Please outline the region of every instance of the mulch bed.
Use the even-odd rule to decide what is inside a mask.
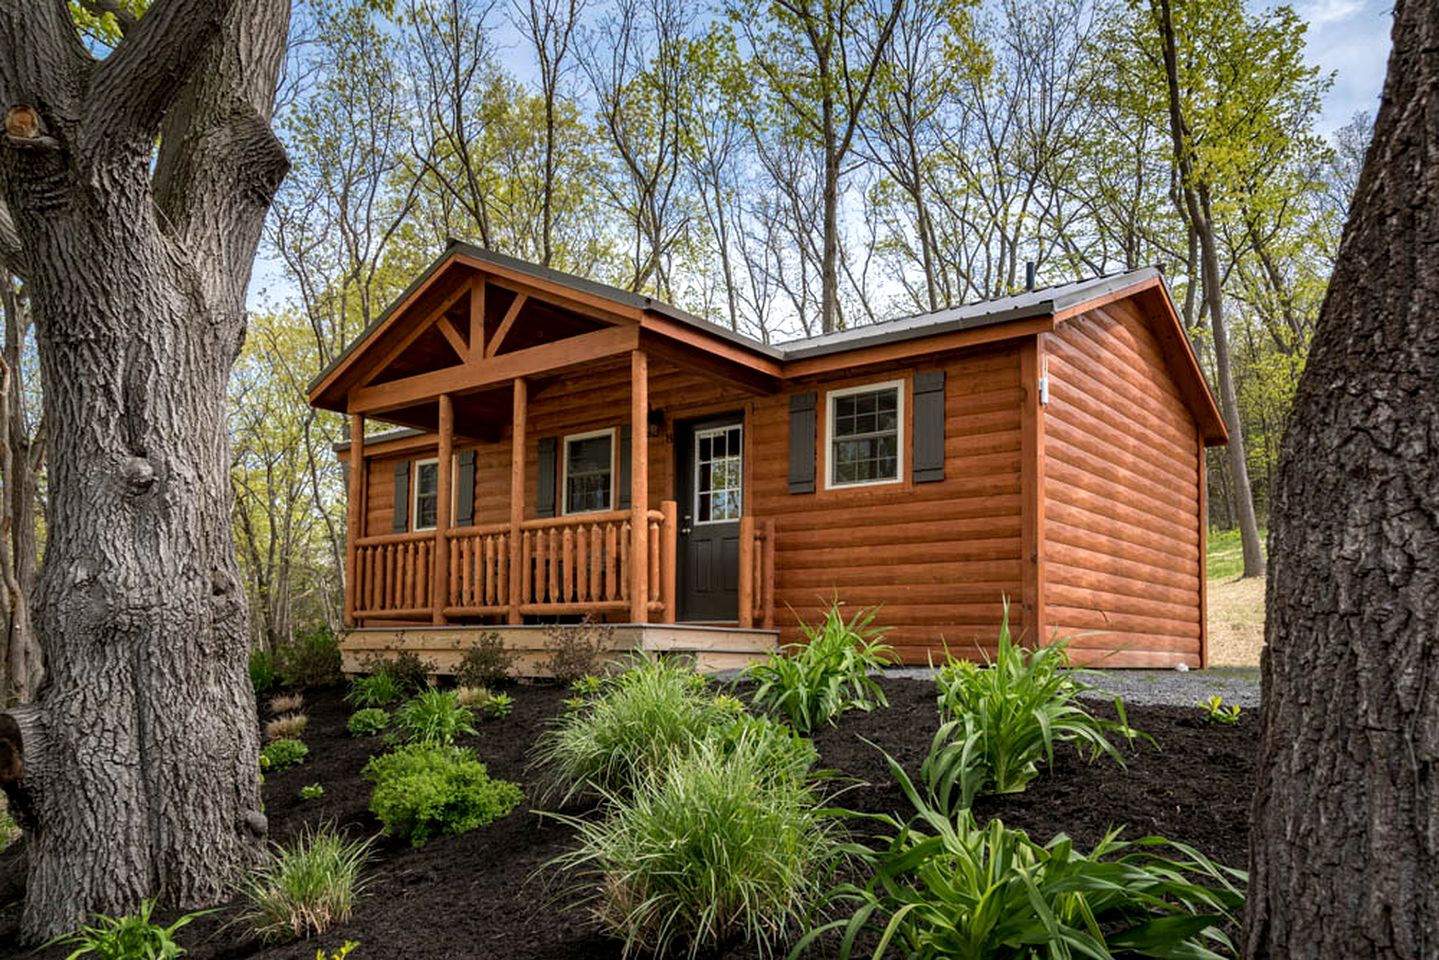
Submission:
[[[229,910],[195,922],[179,935],[194,960],[312,958],[317,948],[335,949],[347,939],[361,942],[353,960],[504,958],[511,960],[618,960],[620,944],[595,933],[584,912],[570,908],[545,863],[568,848],[571,830],[522,809],[494,824],[458,837],[441,837],[418,849],[384,837],[378,841],[368,889],[351,922],[314,940],[266,949],[254,941]],[[1084,849],[1098,841],[1111,826],[1124,826],[1127,838],[1153,833],[1191,844],[1220,862],[1241,866],[1245,863],[1256,717],[1248,711],[1235,727],[1209,727],[1198,708],[1134,707],[1128,710],[1131,724],[1155,737],[1160,749],[1137,741],[1124,768],[1104,759],[1089,765],[1066,747],[1024,794],[980,799],[975,812],[982,821],[996,816],[1042,840],[1065,831]],[[273,840],[288,841],[306,824],[330,819],[363,835],[379,829],[368,810],[369,784],[358,777],[368,757],[381,748],[378,738],[352,739],[344,730],[350,712],[339,689],[307,692],[309,759],[300,767],[267,776],[263,794]],[[907,805],[876,746],[914,771],[926,752],[937,724],[932,682],[888,678],[884,685],[892,706],[869,714],[852,712],[816,737],[824,766],[856,780],[840,797],[841,805],[868,812],[902,812]],[[545,686],[519,686],[511,716],[486,722],[471,743],[494,776],[525,783],[527,752],[546,719],[560,714],[565,691]],[[0,859],[0,957],[37,956],[15,946],[24,864],[12,853]],[[324,785],[324,798],[301,802],[297,791],[311,782]],[[739,960],[753,955],[742,948],[724,954],[725,960]],[[39,956],[64,957],[55,948]],[[829,955],[822,945],[812,955]]]

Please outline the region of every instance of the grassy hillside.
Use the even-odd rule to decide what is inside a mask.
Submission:
[[[1208,576],[1208,613],[1210,661],[1213,666],[1256,666],[1262,649],[1265,611],[1265,581],[1261,578],[1239,580],[1243,565],[1240,538],[1237,530],[1228,531],[1211,528],[1208,534],[1207,568]]]

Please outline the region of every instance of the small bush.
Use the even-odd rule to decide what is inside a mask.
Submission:
[[[771,655],[767,661],[748,667],[747,676],[759,683],[752,700],[756,706],[782,713],[800,733],[808,734],[823,723],[829,723],[851,708],[870,710],[875,706],[888,706],[883,690],[871,673],[895,661],[893,649],[880,641],[885,631],[871,626],[877,611],[870,609],[861,610],[845,622],[837,601],[831,604],[821,625],[814,627],[801,620],[799,625],[806,641]]]
[[[438,672],[438,666],[434,661],[421,658],[412,651],[402,651],[389,659],[374,656],[361,665],[371,674],[386,674],[398,685],[402,696],[409,696],[430,688],[430,677]]]
[[[496,687],[508,680],[516,659],[505,647],[502,638],[498,632],[488,631],[481,635],[463,655],[456,670],[456,681],[459,686],[487,688]]]
[[[357,676],[351,680],[350,688],[346,694],[346,701],[358,707],[388,707],[404,699],[406,691],[397,678],[384,669],[368,676]]]
[[[308,829],[293,844],[275,847],[269,862],[244,883],[240,891],[248,906],[242,917],[266,943],[274,943],[316,935],[350,918],[354,903],[364,887],[363,870],[370,857],[370,840],[348,840],[331,825],[323,825],[313,830]]]
[[[248,664],[249,674],[253,689],[257,696],[263,695],[272,689],[279,681],[279,676],[275,666],[274,657],[270,652],[263,650],[255,650],[250,653]]]
[[[888,757],[889,768],[915,809],[908,823],[891,816],[865,816],[892,829],[892,835],[862,856],[873,878],[863,887],[845,883],[834,891],[834,902],[849,904],[852,916],[814,930],[794,947],[795,956],[826,931],[844,928],[839,960],[851,958],[856,937],[868,929],[903,957],[926,960],[956,957],[1178,957],[1219,959],[1215,947],[1234,952],[1224,929],[1237,925],[1243,901],[1244,872],[1219,866],[1189,847],[1153,836],[1122,843],[1112,831],[1085,855],[1062,834],[1043,845],[993,819],[980,829],[967,808],[950,815],[923,800],[901,766]]]
[[[297,692],[274,696],[269,702],[269,708],[272,715],[277,715],[301,711],[303,707],[303,695]]]
[[[1241,708],[1237,705],[1224,705],[1222,695],[1214,695],[1200,702],[1200,707],[1204,709],[1206,714],[1205,718],[1208,723],[1219,725],[1233,725],[1238,723],[1241,715]]]
[[[768,751],[755,750],[747,731],[728,744],[716,737],[700,742],[688,753],[641,773],[636,790],[623,796],[610,794],[608,810],[601,819],[558,817],[577,831],[580,848],[551,862],[579,876],[579,893],[607,932],[625,940],[625,953],[696,957],[739,939],[753,944],[760,956],[771,956],[816,911],[830,872],[840,859],[836,830],[802,779],[774,778]]]
[[[387,834],[409,839],[414,846],[420,846],[435,835],[463,833],[489,823],[512,812],[524,796],[518,784],[490,779],[484,765],[467,748],[410,744],[371,759],[361,775],[375,784],[369,808],[381,822]]]
[[[488,717],[497,719],[508,716],[513,709],[514,698],[504,693],[495,693],[490,698],[481,708],[482,712]]]
[[[187,952],[174,941],[176,931],[198,918],[214,911],[201,911],[184,915],[167,927],[161,927],[150,920],[156,902],[147,899],[142,901],[137,914],[115,918],[95,914],[94,924],[49,941],[44,947],[59,945],[76,948],[65,959],[72,960],[83,957],[94,957],[100,960],[176,960]]]
[[[390,715],[386,710],[379,708],[362,708],[351,715],[347,727],[349,733],[353,736],[371,736],[386,730],[390,720]]]
[[[327,628],[322,628],[299,636],[275,649],[275,664],[280,677],[286,686],[298,689],[304,689],[328,686],[341,680],[341,657],[338,642],[332,631]]]
[[[398,709],[391,720],[391,732],[401,742],[418,743],[431,746],[449,746],[459,734],[473,735],[477,733],[473,725],[471,712],[460,705],[454,692],[431,689],[419,694]]]
[[[604,678],[594,674],[586,674],[570,682],[570,689],[579,696],[586,697],[598,695],[604,689]]]
[[[642,771],[667,760],[672,753],[686,751],[714,730],[730,723],[736,712],[705,691],[697,690],[690,679],[694,674],[687,664],[667,660],[639,658],[631,669],[607,681],[604,693],[592,700],[583,700],[538,738],[534,751],[535,763],[543,769],[547,782],[543,795],[566,802],[577,795],[591,791],[622,793]]]
[[[1094,689],[1068,670],[1064,641],[1030,650],[1012,641],[1006,611],[1001,624],[994,662],[984,669],[968,661],[951,661],[937,670],[938,704],[948,722],[941,725],[925,767],[924,780],[932,789],[947,793],[962,782],[966,796],[984,792],[1019,793],[1037,776],[1040,762],[1052,763],[1055,743],[1072,742],[1092,759],[1102,753],[1123,764],[1122,757],[1107,737],[1117,734],[1131,740],[1139,734],[1128,726],[1122,700],[1114,699],[1119,722],[1097,718],[1082,707],[1077,697]]]
[[[559,684],[568,685],[589,674],[597,674],[602,655],[613,647],[613,627],[586,619],[580,623],[551,626],[545,633],[549,641],[550,657],[541,663],[541,667],[550,673]]]
[[[319,783],[302,786],[298,792],[299,799],[307,801],[322,798],[325,793],[324,787]]]
[[[288,713],[271,720],[265,726],[266,737],[270,740],[289,739],[296,739],[302,735],[308,724],[308,716],[302,713]]]
[[[308,755],[309,749],[301,740],[291,739],[279,739],[266,744],[260,752],[260,766],[262,771],[276,772],[301,764]]]

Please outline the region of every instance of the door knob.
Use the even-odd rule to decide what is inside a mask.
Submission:
[[[691,515],[685,515],[683,518],[678,532],[683,535],[686,535],[691,532],[692,523],[692,519]]]

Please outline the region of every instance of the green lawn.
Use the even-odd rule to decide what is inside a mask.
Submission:
[[[1221,530],[1211,527],[1208,532],[1207,545],[1207,575],[1209,579],[1232,579],[1239,576],[1243,568],[1243,558],[1239,530]],[[1260,530],[1261,541],[1266,540],[1266,531]]]

